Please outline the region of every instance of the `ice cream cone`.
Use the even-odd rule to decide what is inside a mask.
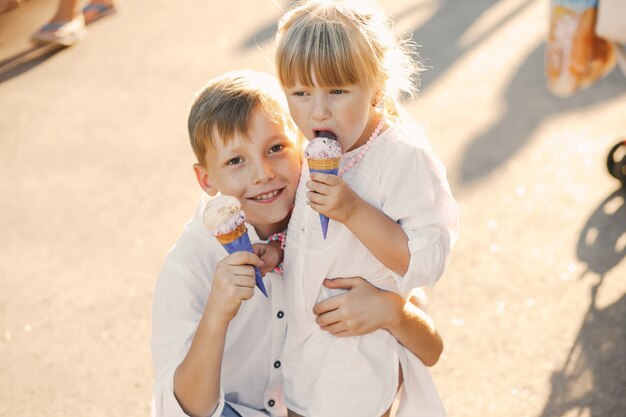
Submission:
[[[338,175],[339,168],[342,151],[333,133],[327,132],[320,132],[320,135],[311,141],[305,150],[305,154],[307,161],[310,173],[318,172],[336,175]],[[329,218],[323,214],[319,214],[324,239],[326,240],[329,222]]]
[[[219,196],[209,202],[205,208],[203,219],[204,223],[215,238],[219,241],[229,254],[242,251],[246,251],[254,253],[244,220],[246,215],[241,210],[240,202],[236,198],[229,196]],[[260,291],[267,297],[268,295],[261,276],[259,268],[255,267],[255,282]]]
[[[318,159],[312,158],[307,159],[307,160],[310,171],[313,172],[338,171],[340,160],[340,158]]]
[[[338,173],[340,158],[322,159],[315,159],[311,158],[307,160],[309,165],[309,169],[310,173],[316,172],[320,172],[330,174],[337,175]],[[322,229],[323,238],[326,239],[330,219],[325,215],[320,213],[319,215]]]
[[[323,237],[325,240],[327,236],[327,234],[329,222],[330,219],[325,215],[321,214],[319,214],[322,231]]]
[[[245,233],[247,233],[247,229],[244,223],[242,223],[234,230],[228,233],[223,234],[215,236],[218,241],[223,245],[228,244],[234,241],[240,237]]]
[[[227,235],[233,235],[239,234],[241,228],[244,232],[233,240],[223,243],[217,235],[216,237],[227,251],[230,254],[242,251],[247,251],[253,253],[252,245],[247,232],[247,229],[243,223],[234,231]],[[256,266],[255,268],[255,282],[260,291],[267,297],[268,295],[261,276],[260,271]],[[226,236],[225,234],[220,236]]]

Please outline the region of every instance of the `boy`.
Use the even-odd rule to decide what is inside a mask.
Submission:
[[[212,81],[196,96],[189,115],[189,131],[192,147],[199,162],[193,166],[198,183],[205,192],[194,217],[185,227],[183,234],[169,253],[159,277],[154,296],[152,350],[155,369],[154,399],[156,416],[283,416],[287,414],[282,399],[280,356],[286,330],[283,293],[282,274],[273,272],[273,268],[283,257],[274,245],[255,245],[255,254],[240,252],[229,255],[208,232],[202,222],[202,213],[208,197],[220,193],[237,197],[241,202],[252,242],[265,241],[286,228],[293,205],[301,167],[297,130],[290,118],[284,96],[274,76],[250,71],[240,71],[226,74]],[[322,329],[345,336],[359,335],[383,328],[388,329],[396,338],[406,340],[407,334],[424,341],[413,353],[426,363],[434,364],[442,350],[441,340],[428,316],[395,294],[381,291],[358,278],[346,278],[327,283],[331,287],[350,289],[347,293],[324,301],[314,308]],[[254,265],[263,268],[269,300],[254,288]]]

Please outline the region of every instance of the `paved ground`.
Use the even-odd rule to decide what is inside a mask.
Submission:
[[[193,92],[208,79],[230,69],[248,67],[271,71],[271,40],[277,18],[288,1],[254,0],[231,2],[140,0],[122,2],[123,12],[92,25],[85,40],[73,48],[43,55],[31,50],[26,37],[51,15],[55,0],[29,0],[0,18],[0,234],[0,416],[147,416],[152,376],[149,348],[151,295],[160,264],[195,206],[198,194],[191,168],[193,157],[186,140],[185,117]],[[427,126],[432,142],[448,168],[452,186],[462,209],[462,234],[446,277],[431,292],[431,311],[445,337],[446,351],[433,373],[450,415],[527,417],[576,416],[603,417],[623,415],[626,405],[626,279],[626,196],[603,168],[607,151],[626,130],[626,79],[618,70],[588,90],[566,100],[553,98],[545,88],[542,57],[548,10],[546,0],[388,1],[384,3],[401,27],[422,45],[421,54],[431,68],[424,74],[421,97],[407,106]]]

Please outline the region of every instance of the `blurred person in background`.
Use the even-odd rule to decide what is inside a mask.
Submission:
[[[79,0],[60,0],[55,14],[48,23],[43,26],[31,36],[34,42],[56,44],[64,46],[70,46],[74,44],[84,37],[86,33],[85,26],[101,18],[109,15],[117,11],[114,0],[94,0],[81,9],[82,2]]]

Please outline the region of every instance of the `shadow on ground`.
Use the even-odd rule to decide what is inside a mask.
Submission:
[[[622,295],[617,301],[603,308],[598,308],[596,303],[598,291],[602,285],[605,274],[622,261],[626,255],[626,190],[622,189],[613,193],[601,203],[591,216],[580,235],[577,250],[577,257],[588,266],[581,278],[591,274],[599,276],[598,283],[592,287],[591,302],[578,335],[561,370],[554,373],[551,378],[551,394],[540,417],[555,417],[577,415],[583,415],[591,417],[621,416],[626,408],[626,326],[624,320],[626,316],[626,295]]]
[[[465,150],[460,169],[463,184],[471,183],[489,174],[512,157],[521,149],[537,127],[545,120],[560,114],[593,106],[622,95],[626,94],[626,78],[617,68],[608,76],[589,89],[578,92],[575,96],[565,99],[555,97],[548,91],[544,81],[543,45],[536,49],[520,67],[507,89],[503,100],[506,111],[490,130],[473,140]],[[615,132],[616,136],[625,134],[626,132]]]
[[[618,67],[607,77],[588,89],[579,92],[574,96],[564,100],[554,96],[547,90],[544,73],[544,47],[542,43],[527,58],[514,75],[502,99],[505,112],[502,116],[488,131],[474,139],[465,150],[461,162],[461,166],[454,170],[460,173],[461,185],[467,185],[488,175],[512,157],[524,146],[531,135],[543,121],[556,115],[596,105],[612,98],[626,94],[626,80]],[[421,73],[420,89],[425,90],[442,75],[451,68],[458,59],[530,6],[533,2],[522,2],[514,8],[508,11],[487,31],[467,45],[462,45],[461,39],[468,29],[482,16],[498,2],[491,0],[480,0],[474,1],[471,8],[461,8],[452,0],[442,0],[437,2],[437,10],[429,20],[412,32],[412,39],[420,45],[419,51],[427,70]],[[407,8],[396,16],[408,15],[425,4],[421,3]],[[616,136],[626,134],[626,132],[615,132]]]
[[[5,59],[0,62],[0,83],[5,82],[22,74],[40,65],[59,52],[65,49],[65,47],[58,45],[36,45],[31,47]]]
[[[493,0],[472,0],[472,7],[459,7],[453,0],[441,0],[437,2],[437,9],[431,18],[412,32],[412,40],[420,45],[418,50],[422,64],[428,69],[420,74],[420,89],[425,90],[439,77],[447,71],[464,53],[473,48],[491,33],[504,25],[514,16],[532,3],[532,1],[520,5],[512,11],[488,32],[479,37],[469,44],[461,47],[461,39],[468,29],[489,9],[494,6],[497,2]],[[426,3],[423,3],[409,7],[396,15],[400,17],[413,13]]]

